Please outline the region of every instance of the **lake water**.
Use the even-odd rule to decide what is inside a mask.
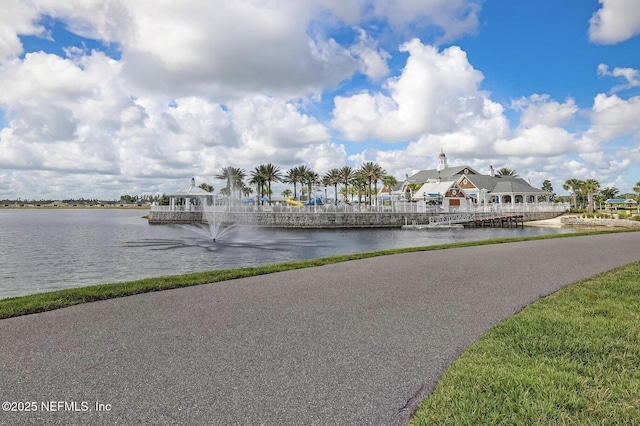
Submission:
[[[230,228],[214,242],[204,229],[188,225],[150,225],[140,217],[148,212],[143,210],[3,209],[0,213],[0,298],[5,298],[59,289],[132,280],[142,278],[274,263],[279,262],[385,249],[433,245],[444,243],[502,237],[573,232],[567,229],[539,228],[509,229],[495,228],[424,230],[379,229],[319,230],[274,229],[237,226]]]

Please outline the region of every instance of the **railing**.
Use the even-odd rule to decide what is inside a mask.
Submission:
[[[429,217],[429,224],[434,225],[457,224],[471,221],[475,218],[476,214],[474,213],[457,213],[455,214],[445,214],[434,216]]]
[[[451,207],[447,210],[437,206],[426,206],[410,202],[398,202],[391,205],[370,206],[366,205],[316,205],[309,206],[269,205],[220,205],[216,206],[190,205],[179,205],[169,206],[151,205],[151,211],[198,212],[227,212],[250,213],[266,212],[289,213],[413,213],[424,213],[428,214],[443,213],[501,214],[508,213],[556,212],[561,213],[569,209],[569,203],[530,203],[508,204],[494,204]]]

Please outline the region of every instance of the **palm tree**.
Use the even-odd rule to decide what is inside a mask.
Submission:
[[[256,185],[256,189],[257,197],[262,205],[262,199],[264,195],[266,182],[266,178],[260,165],[251,172],[251,178],[248,184]]]
[[[344,166],[338,170],[340,170],[339,177],[340,175],[340,182],[344,185],[345,193],[346,194],[348,193],[348,187],[352,180],[353,180],[355,172],[354,171],[351,166]],[[345,196],[345,202],[346,200],[346,195]]]
[[[267,195],[269,200],[269,204],[271,204],[271,195],[272,193],[271,188],[271,184],[273,181],[278,182],[282,180],[282,173],[279,168],[271,163],[266,164],[258,166],[258,170],[259,169],[267,184]]]
[[[599,194],[600,202],[604,202],[607,200],[615,198],[619,194],[619,190],[617,188],[613,187],[607,187],[603,189],[602,189]]]
[[[597,180],[593,179],[587,179],[582,186],[582,190],[587,193],[588,201],[588,205],[587,207],[589,212],[595,212],[595,206],[593,200],[594,194],[597,193],[600,188],[600,184]]]
[[[246,186],[242,188],[242,193],[245,197],[249,197],[253,192],[253,190],[251,187],[247,186]]]
[[[300,166],[301,176],[301,183],[307,183],[307,189],[308,201],[311,201],[312,187],[315,184],[319,182],[319,175],[308,167],[306,166]]]
[[[246,173],[244,169],[232,167],[226,167],[221,169],[221,172],[214,177],[217,179],[226,180],[227,184],[226,188],[220,191],[224,194],[231,196],[235,194],[241,190],[244,186],[244,182],[243,182],[246,177]]]
[[[301,168],[305,166],[298,166],[300,167],[295,167],[287,171],[283,179],[283,182],[293,184],[294,188],[293,197],[297,199],[297,189],[296,184],[301,182],[302,175]]]
[[[212,192],[214,191],[214,187],[210,185],[205,183],[201,183],[198,187],[208,192]]]
[[[636,201],[639,201],[640,199],[640,181],[638,181],[635,185],[633,189],[636,194]]]
[[[377,182],[383,177],[386,172],[379,164],[372,162],[366,162],[361,165],[360,171],[366,178],[368,182],[368,187],[369,205],[372,205],[374,198],[371,188],[372,182],[374,186],[374,192],[377,196]]]
[[[281,192],[281,195],[286,198],[288,198],[292,196],[292,192],[291,190],[287,188]]]
[[[374,169],[371,179],[373,180],[375,197],[375,203],[377,206],[377,193],[378,195],[377,185],[378,181],[386,174],[386,170],[384,170],[381,166],[376,163]]]
[[[398,182],[397,183],[397,179],[394,176],[390,175],[386,175],[381,178],[381,181],[383,185],[383,191],[385,187],[386,188],[390,191],[388,192],[391,193],[392,188],[396,186]]]
[[[353,195],[356,191],[358,195],[358,204],[361,205],[362,192],[364,189],[365,195],[365,201],[368,194],[369,198],[369,206],[370,204],[370,182],[367,175],[366,175],[364,170],[360,169],[360,170],[355,171],[354,176],[352,180],[352,189],[351,194]],[[369,190],[367,194],[367,184],[369,184],[368,188]]]
[[[506,167],[502,167],[501,169],[497,170],[497,174],[501,176],[506,176],[519,177],[519,176],[515,169],[513,169]]]
[[[324,201],[326,204],[327,196],[327,188],[328,186],[334,184],[326,173],[320,180],[324,188]]]
[[[340,173],[340,169],[336,168],[331,168],[325,175],[325,177],[329,183],[329,184],[334,185],[334,195],[335,197],[334,202],[337,203],[338,195],[338,191],[337,187],[338,185],[341,181]]]
[[[573,197],[574,201],[573,202],[574,207],[577,207],[577,195],[582,185],[583,181],[580,180],[575,178],[571,178],[566,181],[563,185],[563,189],[566,190],[571,190]]]
[[[368,198],[368,204],[371,205],[371,187],[373,176],[375,172],[376,163],[370,162],[365,162],[361,165],[360,169],[357,173],[361,175],[368,183],[368,191],[365,192]]]

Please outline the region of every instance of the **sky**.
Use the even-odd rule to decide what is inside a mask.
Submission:
[[[640,9],[636,0],[409,0],[230,0],[225,2],[197,0],[2,0],[0,43],[0,199],[118,198],[123,195],[172,193],[187,186],[192,177],[222,190],[224,182],[213,178],[224,166],[244,168],[248,173],[260,164],[273,163],[283,171],[305,164],[321,175],[331,168],[374,161],[399,180],[420,170],[434,168],[441,148],[452,166],[467,165],[485,174],[492,167],[509,167],[538,188],[548,178],[557,194],[566,194],[561,185],[570,178],[595,180],[628,193],[640,179]],[[276,195],[285,188],[281,184],[273,187]]]

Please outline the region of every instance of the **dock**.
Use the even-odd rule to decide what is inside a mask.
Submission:
[[[524,228],[524,214],[480,213],[456,213],[454,214],[440,214],[429,218],[429,225],[426,225],[426,228],[440,228],[457,226],[472,227],[499,227],[503,228],[520,227]]]
[[[478,218],[464,224],[468,227],[493,227],[510,228],[514,227],[517,228],[519,227],[524,228],[524,215],[501,215],[497,217],[483,218]]]

